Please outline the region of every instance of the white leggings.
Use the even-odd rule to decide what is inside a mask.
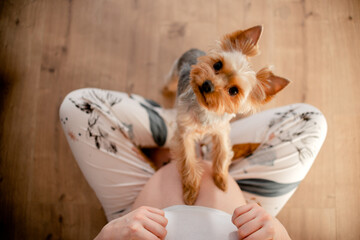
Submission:
[[[80,89],[67,94],[60,108],[60,119],[69,145],[80,168],[88,182],[95,192],[104,209],[108,220],[116,218],[129,212],[133,203],[145,184],[155,171],[140,149],[147,147],[168,147],[176,126],[176,111],[172,109],[163,109],[155,102],[133,94],[129,95],[125,93],[98,89]],[[319,110],[309,104],[294,104],[265,111],[231,123],[230,137],[237,156],[236,146],[243,146],[247,143],[258,143],[257,149],[233,161],[230,167],[229,171],[243,192],[246,200],[259,202],[268,212],[274,216],[278,213],[292,195],[311,167],[324,141],[327,130],[326,120]]]

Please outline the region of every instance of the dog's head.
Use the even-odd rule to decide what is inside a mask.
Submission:
[[[251,112],[270,100],[274,95],[285,87],[290,81],[274,75],[268,68],[263,68],[257,74],[252,70],[248,58],[259,54],[258,45],[258,41],[261,35],[262,30],[262,26],[256,26],[244,31],[240,30],[224,36],[222,40],[206,55],[198,58],[197,64],[193,66],[190,75],[191,79],[190,83],[197,98],[199,103],[205,108],[218,114],[231,113],[246,113]]]

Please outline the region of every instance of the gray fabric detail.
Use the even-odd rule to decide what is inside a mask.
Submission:
[[[300,181],[298,182],[285,184],[283,183],[279,183],[272,181],[264,179],[242,179],[236,181],[242,191],[244,191],[262,196],[267,197],[276,197],[284,195],[289,192],[293,190],[299,185]]]
[[[146,99],[144,100],[152,106],[155,107],[161,107],[158,103],[154,101],[149,99]]]
[[[165,144],[167,136],[167,128],[165,123],[163,119],[156,111],[149,107],[141,103],[140,104],[141,106],[145,108],[148,114],[149,118],[150,125],[150,129],[152,134],[152,136],[155,142],[158,146],[162,146]]]

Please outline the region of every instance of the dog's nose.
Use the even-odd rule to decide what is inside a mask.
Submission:
[[[214,91],[214,86],[210,80],[206,80],[202,85],[201,88],[204,93],[210,93]]]

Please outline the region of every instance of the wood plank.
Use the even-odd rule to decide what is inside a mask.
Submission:
[[[29,203],[29,196],[32,187],[30,179],[31,175],[30,167],[34,152],[35,127],[34,123],[36,116],[36,89],[39,78],[39,69],[32,67],[39,64],[41,52],[34,44],[40,40],[39,31],[33,30],[32,25],[36,20],[36,15],[32,14],[38,4],[18,4],[4,3],[3,6],[0,24],[2,31],[0,55],[1,67],[0,73],[2,83],[6,85],[8,90],[5,94],[1,108],[1,119],[0,130],[1,134],[0,169],[0,205],[2,237],[10,239],[25,239],[29,230],[29,224],[27,220],[27,214],[31,206]],[[6,89],[1,89],[2,93]]]
[[[333,240],[337,239],[336,216],[336,212],[334,208],[294,208],[287,211],[283,211],[281,216],[279,218],[287,229],[292,240],[297,240],[307,239],[310,240]]]

